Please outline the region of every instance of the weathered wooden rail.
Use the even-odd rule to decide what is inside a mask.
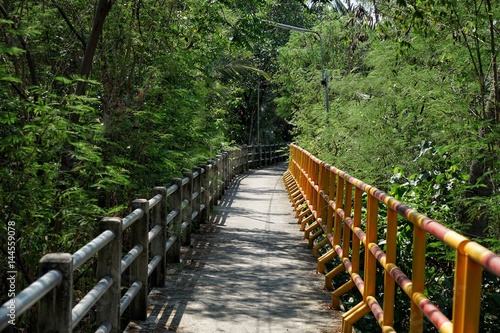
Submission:
[[[132,212],[123,218],[115,217],[104,217],[100,223],[102,233],[74,253],[48,253],[40,261],[40,278],[0,307],[0,330],[6,329],[13,314],[16,319],[38,303],[38,332],[67,332],[78,331],[78,324],[92,309],[96,309],[97,333],[118,332],[122,322],[147,319],[147,298],[151,289],[164,283],[167,264],[179,262],[180,246],[190,244],[192,230],[197,224],[208,221],[211,207],[215,205],[234,176],[250,168],[270,165],[284,160],[287,151],[283,146],[273,145],[262,145],[258,146],[244,146],[239,149],[223,153],[180,178],[175,178],[169,187],[154,187],[151,199],[137,199],[132,202]],[[96,255],[97,259],[96,277],[98,282],[75,306],[73,302],[73,281],[75,271]],[[124,232],[128,233],[132,244],[130,248],[124,249]],[[121,282],[127,282],[125,287]]]
[[[339,308],[341,295],[356,287],[362,296],[362,301],[343,315],[342,333],[350,333],[354,323],[371,311],[383,332],[394,332],[395,285],[399,285],[411,301],[409,333],[423,332],[424,316],[441,332],[458,333],[478,333],[479,327],[483,268],[500,277],[500,256],[471,240],[410,208],[379,190],[318,159],[303,149],[291,144],[289,168],[284,175],[284,180],[305,237],[316,255],[321,248],[328,250],[318,260],[318,271],[325,274],[325,287],[332,289],[332,280],[342,272],[350,274],[350,280],[332,292],[332,308]],[[434,281],[425,281],[426,238],[431,235],[455,251],[452,321],[431,301],[433,295],[428,295],[425,285]],[[398,218],[413,223],[412,262],[411,280],[396,264]],[[381,306],[377,297],[377,262],[383,269],[383,297]],[[330,271],[326,271],[325,263],[337,256],[342,262]],[[378,229],[383,222],[387,227],[385,239],[379,239]],[[379,206],[384,206],[387,211],[385,218],[379,217]],[[364,258],[360,257],[364,245]]]

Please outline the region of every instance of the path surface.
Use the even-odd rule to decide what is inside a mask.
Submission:
[[[200,233],[194,235],[192,247],[183,250],[181,263],[170,267],[165,287],[154,290],[150,296],[149,317],[147,321],[132,323],[127,332],[178,332],[185,333],[240,332],[279,333],[283,332],[310,333],[340,332],[340,314],[328,308],[331,293],[322,290],[324,276],[315,273],[316,264],[297,224],[281,178],[285,168],[284,164],[245,173],[237,177],[226,191],[216,210],[212,223],[203,227]]]

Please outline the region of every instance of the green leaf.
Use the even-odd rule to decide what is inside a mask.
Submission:
[[[16,77],[9,76],[5,76],[5,77],[0,78],[0,80],[8,82],[17,83],[22,83],[22,80]]]

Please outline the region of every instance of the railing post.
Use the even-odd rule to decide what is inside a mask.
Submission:
[[[209,160],[207,163],[207,169],[206,190],[205,189],[206,195],[206,200],[208,211],[208,216],[214,204],[214,171],[215,169],[213,160]]]
[[[216,157],[214,160],[214,167],[215,165],[214,174],[214,205],[217,205],[217,203],[221,196],[221,188],[220,184],[221,180],[221,170],[223,170],[222,166],[221,165],[222,156],[220,155],[216,155]]]
[[[228,169],[229,179],[228,184],[229,184],[237,173],[238,157],[238,151],[236,150],[232,150],[234,151],[229,151],[229,171]]]
[[[151,242],[151,258],[160,255],[162,258],[160,262],[157,266],[151,277],[151,281],[152,287],[163,286],[164,284],[166,273],[166,262],[165,258],[166,248],[166,227],[165,227],[167,211],[167,191],[165,187],[155,187],[153,190],[153,197],[159,194],[163,197],[158,204],[153,209],[151,223],[152,221],[152,227],[159,226],[161,227],[161,233]]]
[[[264,164],[262,165],[267,166],[268,164],[268,157],[269,153],[268,149],[269,145],[264,145],[263,148],[264,154],[263,152],[263,156]]]
[[[243,166],[242,171],[248,171],[249,169],[249,149],[247,145],[244,145],[242,148],[242,156],[243,160],[242,162]]]
[[[252,158],[250,167],[253,168],[259,167],[258,166],[258,162],[259,160],[257,155],[258,146],[254,145],[252,145],[251,148],[251,154]]]
[[[115,217],[104,217],[101,221],[100,225],[101,231],[110,230],[115,234],[115,239],[111,242],[98,253],[97,270],[97,278],[98,282],[102,277],[108,276],[113,279],[113,284],[97,303],[96,321],[98,326],[107,320],[112,326],[111,332],[115,333],[120,332],[120,310],[121,288],[121,269],[122,247],[122,219]]]
[[[203,168],[196,168],[195,170],[198,174],[198,176],[192,179],[193,185],[193,195],[197,194],[192,200],[192,211],[193,215],[196,211],[196,216],[192,221],[195,232],[199,231],[200,222],[201,216],[201,200],[202,192],[201,194],[202,186],[202,176]]]
[[[132,245],[138,245],[142,246],[143,250],[130,266],[130,285],[136,281],[142,283],[142,287],[132,301],[130,305],[130,320],[145,320],[147,317],[147,296],[149,291],[148,288],[148,267],[149,259],[148,252],[149,214],[149,202],[145,199],[137,199],[132,202],[132,209],[134,210],[140,208],[144,213],[141,219],[132,224],[131,229],[131,233]]]
[[[176,263],[180,262],[180,246],[182,239],[182,233],[181,228],[183,213],[182,203],[183,197],[183,192],[182,179],[178,178],[173,178],[171,183],[177,186],[177,190],[169,197],[169,211],[177,211],[177,213],[168,229],[168,237],[175,236],[176,240],[167,253],[166,258],[167,263]]]
[[[73,259],[71,254],[63,253],[50,253],[42,257],[39,263],[40,271],[40,276],[51,270],[56,269],[60,271],[63,277],[61,284],[51,291],[40,300],[38,310],[38,332],[43,333],[47,332],[70,333],[72,325],[72,315],[73,277]]]
[[[237,175],[241,174],[244,170],[244,164],[243,153],[243,149],[241,146],[238,150],[238,160],[237,171]]]
[[[204,164],[206,165],[200,165],[200,197],[200,223],[209,223],[210,205],[209,182],[209,175],[210,165]],[[204,205],[203,209],[201,209],[201,205]]]
[[[226,151],[223,155],[224,161],[224,176],[223,189],[222,194],[224,194],[226,189],[229,185],[231,179],[230,178],[230,152]]]
[[[183,193],[183,201],[188,203],[183,209],[183,213],[182,224],[185,224],[184,232],[182,240],[183,245],[191,245],[192,222],[193,200],[192,202],[193,190],[193,172],[187,172],[187,173],[182,174],[190,180],[184,185],[182,195]]]

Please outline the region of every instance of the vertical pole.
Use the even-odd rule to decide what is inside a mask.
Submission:
[[[115,236],[114,240],[109,243],[105,248],[98,252],[97,271],[97,281],[106,276],[112,277],[113,284],[97,303],[96,320],[98,326],[107,320],[112,326],[111,332],[116,333],[121,332],[120,328],[120,310],[121,288],[121,269],[122,247],[122,222],[121,218],[113,217],[105,217],[101,220],[100,227],[101,231],[109,230],[113,232]]]
[[[176,241],[172,246],[167,253],[166,257],[167,263],[176,263],[180,262],[180,246],[182,237],[181,228],[183,213],[182,203],[183,193],[182,179],[178,178],[172,178],[172,184],[177,186],[177,190],[169,197],[169,211],[176,211],[177,213],[168,229],[168,236],[169,238],[173,236],[176,237]]]
[[[243,149],[243,154],[244,162],[243,171],[248,171],[249,169],[249,162],[250,158],[249,153],[249,146],[245,145],[244,145],[242,149]]]
[[[161,201],[153,208],[152,221],[152,227],[161,226],[161,233],[151,242],[151,257],[153,258],[158,255],[162,255],[162,259],[152,274],[151,279],[152,287],[163,286],[166,275],[166,262],[165,258],[166,248],[166,225],[165,227],[167,211],[167,191],[165,187],[155,187],[153,190],[153,196],[160,194],[162,197]]]
[[[472,260],[464,250],[465,245],[471,241],[468,240],[461,243],[456,250],[454,290],[453,311],[453,332],[462,333],[478,333],[480,322],[482,278],[483,267]]]
[[[38,314],[38,332],[43,333],[55,332],[60,333],[70,333],[72,325],[72,315],[73,275],[73,259],[71,255],[66,253],[50,253],[42,257],[39,263],[40,273],[42,275],[53,269],[59,270],[62,274],[63,278],[61,284],[55,288],[42,298],[39,303]]]
[[[214,160],[214,167],[215,165],[214,174],[214,205],[217,205],[218,201],[219,200],[221,195],[220,186],[221,172],[222,168],[221,163],[222,156],[220,155],[216,155],[216,157]]]
[[[209,193],[209,165],[205,164],[206,165],[200,165],[200,183],[201,189],[200,197],[201,195],[200,201],[200,205],[204,207],[202,210],[200,206],[201,211],[200,216],[200,223],[208,223],[209,221],[210,206],[209,201],[210,200]]]
[[[147,317],[147,306],[148,284],[148,263],[149,261],[148,254],[149,213],[149,202],[145,199],[137,199],[132,202],[132,209],[141,209],[144,213],[141,219],[134,222],[131,227],[131,238],[133,246],[138,245],[142,246],[143,250],[130,266],[130,284],[137,282],[141,283],[142,287],[132,301],[130,305],[130,312],[131,320],[145,320]]]
[[[207,172],[206,189],[207,203],[209,214],[214,204],[213,202],[214,184],[214,168],[215,170],[214,162],[213,160],[209,160],[208,162],[207,160],[207,168],[208,174]]]
[[[222,193],[223,195],[226,191],[226,188],[228,188],[231,181],[231,175],[230,177],[231,171],[231,157],[230,152],[226,151],[222,156],[224,157],[224,185]]]
[[[193,208],[192,204],[193,204],[192,200],[193,192],[193,173],[184,173],[184,177],[188,178],[189,180],[183,187],[182,195],[183,195],[182,201],[188,204],[183,208],[182,215],[182,224],[187,224],[185,228],[183,237],[182,242],[183,245],[191,245],[192,221],[192,214]]]
[[[425,285],[425,263],[426,241],[426,231],[413,224],[413,243],[412,278],[412,299],[414,293],[423,293]],[[410,333],[419,333],[423,332],[423,314],[418,305],[413,300],[411,301],[410,320]]]
[[[201,206],[202,192],[201,194],[202,186],[202,181],[203,169],[201,168],[196,168],[194,171],[198,173],[197,177],[193,178],[193,193],[196,193],[196,197],[192,199],[192,210],[193,212],[197,212],[197,214],[196,218],[192,221],[194,230],[196,233],[199,229],[201,216],[201,212],[202,204]]]
[[[369,249],[371,244],[377,244],[378,218],[378,201],[369,191],[368,195],[367,210],[366,237],[365,245],[364,278],[365,283],[363,297],[365,304],[368,304],[368,296],[375,296],[376,286],[376,267],[377,261]]]
[[[387,220],[386,243],[386,263],[392,263],[396,264],[397,248],[397,225],[398,215],[396,211],[388,207],[387,210]],[[383,308],[384,312],[383,323],[384,326],[393,326],[394,320],[395,285],[395,282],[391,275],[386,271],[384,271],[384,289]]]

